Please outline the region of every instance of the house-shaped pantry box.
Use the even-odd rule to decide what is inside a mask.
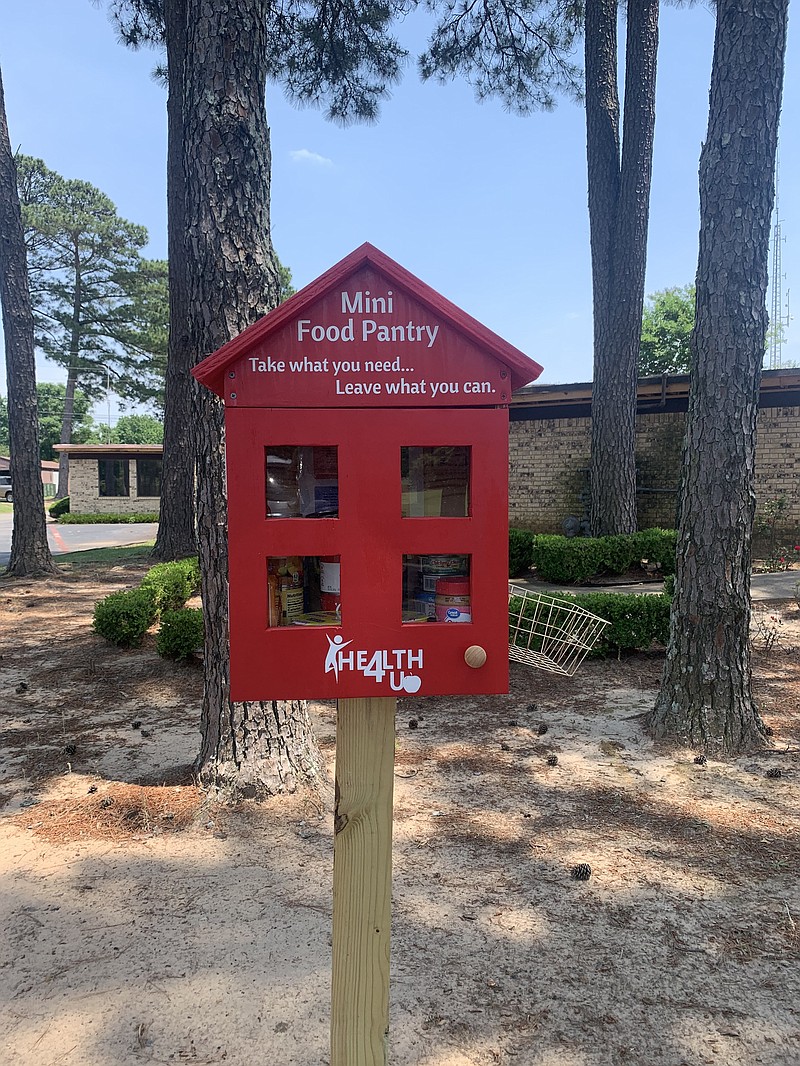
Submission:
[[[224,398],[229,529],[230,698],[237,700],[499,693],[508,691],[508,405],[513,390],[538,377],[541,367],[367,243],[194,368],[197,380]]]

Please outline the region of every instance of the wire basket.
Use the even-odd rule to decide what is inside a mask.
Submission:
[[[514,585],[509,585],[509,659],[550,672],[572,676],[595,645],[605,627],[610,623],[579,606]]]

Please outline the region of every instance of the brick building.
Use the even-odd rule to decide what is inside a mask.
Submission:
[[[519,391],[512,400],[510,412],[509,516],[511,524],[539,532],[563,532],[566,519],[578,526],[587,514],[592,383],[533,386]],[[688,403],[688,375],[641,378],[638,390],[637,419],[637,487],[639,528],[674,527],[682,453],[684,425]],[[59,445],[55,448],[70,455],[70,495],[72,511],[104,513],[156,512],[159,508],[162,445]],[[756,490],[759,505],[785,495],[788,505],[784,520],[786,534],[800,538],[800,368],[762,373],[756,461]]]
[[[163,445],[54,445],[55,451],[68,453],[69,459],[69,492],[71,513],[124,514],[158,512],[160,507],[162,453]]]
[[[539,532],[563,532],[565,520],[572,519],[573,526],[585,519],[587,513],[592,383],[579,384],[531,386],[516,393],[511,403],[509,508],[511,524]],[[689,379],[687,374],[639,379],[636,434],[638,528],[674,527],[680,475],[685,417],[688,406]],[[783,523],[787,534],[800,532],[800,368],[763,372],[761,388],[756,460],[757,504],[785,496],[788,504]]]

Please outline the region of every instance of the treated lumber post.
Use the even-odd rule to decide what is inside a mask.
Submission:
[[[337,728],[334,832],[331,1066],[385,1066],[388,1025],[391,886],[392,815],[396,698],[339,699]]]

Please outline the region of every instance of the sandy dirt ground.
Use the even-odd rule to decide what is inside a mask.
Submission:
[[[693,752],[652,747],[639,718],[653,701],[662,666],[659,652],[585,664],[573,680],[512,666],[511,695],[491,699],[402,699],[397,720],[390,1049],[391,1066],[702,1066],[796,1066],[800,1061],[800,772],[800,613],[795,603],[771,604],[757,616],[756,688],[765,719],[774,731],[772,751],[698,765]],[[193,788],[189,768],[198,745],[200,671],[196,665],[175,666],[156,657],[152,635],[139,650],[119,651],[94,635],[89,625],[95,600],[140,578],[136,567],[77,573],[58,583],[0,582],[0,697],[3,743],[0,783],[0,1061],[8,1066],[109,1066],[158,1063],[312,1066],[328,1063],[331,921],[332,811],[329,803],[304,794],[226,809]],[[332,768],[335,751],[335,705],[312,706],[319,739]],[[579,862],[592,865],[589,881],[572,880],[570,870]]]

